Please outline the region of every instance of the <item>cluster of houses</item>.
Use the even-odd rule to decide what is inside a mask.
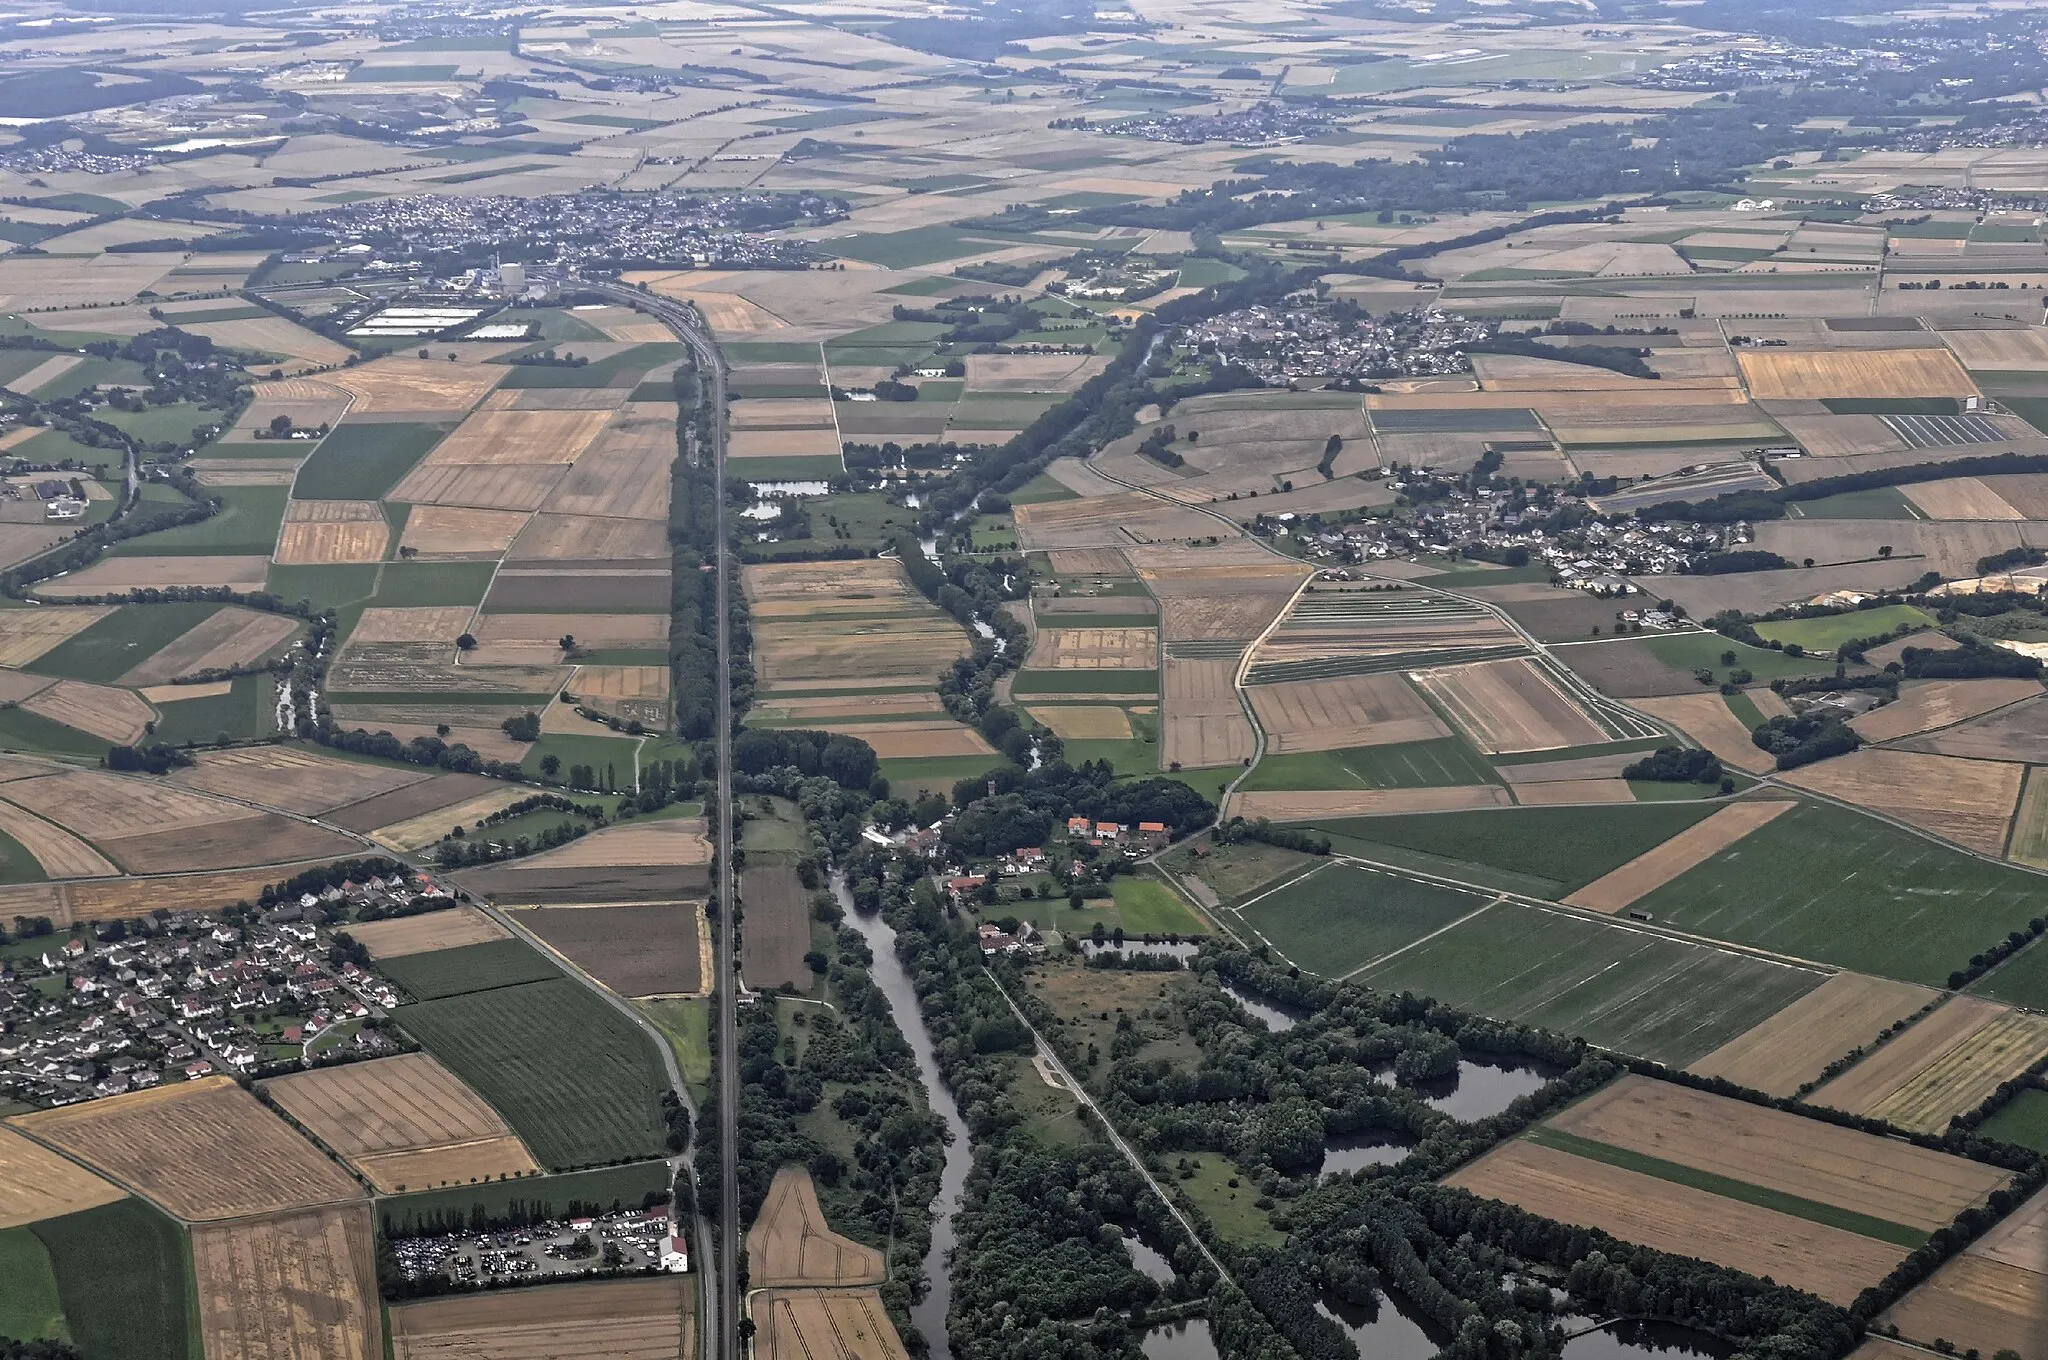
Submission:
[[[1370,317],[1352,305],[1297,297],[1280,306],[1251,306],[1204,320],[1190,327],[1187,340],[1200,353],[1218,355],[1259,375],[1268,385],[1285,386],[1294,381],[1340,376],[1368,379],[1469,373],[1471,369],[1463,346],[1490,338],[1498,328],[1498,322],[1477,321],[1430,306]]]
[[[52,931],[46,921],[16,917],[12,941],[0,949],[0,1097],[35,1106],[63,1105],[218,1073],[247,1076],[322,1059],[381,1056],[397,1049],[372,1021],[400,1000],[388,982],[351,962],[335,962],[329,923],[366,909],[376,915],[414,897],[408,883],[397,875],[310,893],[244,923],[197,911],[160,912],[137,921],[105,924],[97,930]]]
[[[49,521],[68,521],[84,518],[90,504],[81,482],[74,478],[42,477],[32,480],[10,480],[0,484],[0,502],[41,502],[44,518]]]

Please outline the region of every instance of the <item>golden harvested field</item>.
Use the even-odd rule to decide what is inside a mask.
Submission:
[[[846,1290],[784,1289],[765,1290],[756,1298],[754,1309],[757,1331],[754,1346],[755,1360],[908,1360],[908,1354],[875,1289]]]
[[[356,367],[338,369],[321,376],[320,383],[343,389],[355,397],[351,415],[397,411],[449,413],[468,412],[511,370],[503,366],[451,363],[406,357],[389,356]]]
[[[148,877],[119,877],[0,887],[0,920],[19,914],[48,915],[59,930],[76,922],[131,919],[156,910],[217,910],[222,904],[255,899],[263,886],[311,865],[294,865],[255,869]]]
[[[1113,549],[1072,549],[1048,553],[1049,564],[1055,576],[1063,578],[1082,577],[1119,577],[1128,575],[1132,569],[1129,561],[1120,550]]]
[[[577,667],[572,683],[574,693],[580,698],[666,698],[669,692],[670,672],[666,666],[583,665]]]
[[[541,1169],[525,1146],[494,1109],[450,1071],[423,1052],[291,1074],[263,1083],[262,1089],[287,1114],[366,1177],[380,1192],[391,1193],[537,1173]]]
[[[571,621],[576,639],[582,646],[662,649],[668,640],[669,618],[666,614],[578,614]],[[566,629],[562,614],[492,613],[482,615],[471,630],[483,644],[531,642],[544,642],[552,648]]]
[[[292,617],[230,606],[220,610],[119,677],[121,686],[145,687],[163,684],[179,677],[210,669],[226,669],[254,664],[275,653],[298,632],[299,622]]]
[[[112,606],[76,606],[0,610],[0,667],[19,667],[29,664],[57,645],[114,611]]]
[[[1627,783],[1618,779],[1588,779],[1578,780],[1541,781],[1515,786],[1515,799],[1519,805],[1555,805],[1597,803],[1625,803],[1635,801],[1634,793]]]
[[[742,571],[742,584],[756,616],[812,616],[817,614],[886,612],[893,608],[915,610],[923,600],[896,563],[877,558],[842,562],[812,562],[747,565]]]
[[[1609,737],[1533,660],[1522,658],[1426,671],[1415,675],[1416,683],[1445,709],[1482,752],[1489,754],[1515,753],[1600,743]]]
[[[1233,686],[1237,663],[1231,660],[1189,660],[1169,657],[1162,669],[1162,709],[1161,764],[1165,767],[1177,761],[1185,770],[1239,764],[1255,751],[1255,736]]]
[[[376,961],[508,938],[508,933],[496,921],[475,908],[464,905],[413,916],[352,925],[347,930]]]
[[[388,550],[390,527],[381,518],[376,521],[319,522],[288,521],[281,528],[272,558],[280,565],[317,565],[380,562]]]
[[[2048,776],[2039,765],[2029,768],[2022,802],[2016,814],[2007,854],[2013,860],[2038,867],[2048,867]]]
[[[157,588],[173,586],[228,586],[250,591],[262,590],[269,563],[267,556],[107,556],[82,570],[58,579],[37,583],[39,593],[60,598],[121,593],[137,588]]]
[[[1026,664],[1034,668],[1072,670],[1153,669],[1158,663],[1158,630],[1154,628],[1041,627]]]
[[[935,683],[936,676],[958,658],[971,653],[970,639],[956,623],[933,610],[927,615],[830,623],[826,620],[757,622],[753,630],[759,674],[769,683],[805,681],[816,683],[846,680]]]
[[[968,356],[966,386],[969,391],[1073,392],[1095,374],[1106,368],[1108,361],[1104,356],[1054,355],[1007,355],[978,354]]]
[[[54,677],[34,675],[23,671],[0,669],[0,702],[17,703],[55,683]]]
[[[615,410],[609,423],[589,445],[554,490],[545,505],[550,512],[666,520],[671,488],[669,468],[676,456],[677,407],[670,403],[628,403]]]
[[[2048,1191],[2036,1194],[1877,1320],[1895,1324],[1904,1335],[1927,1344],[1938,1338],[1950,1340],[1959,1351],[1973,1349],[1988,1355],[2010,1348],[2029,1360],[2048,1355]]]
[[[1679,729],[1728,765],[1752,774],[1764,772],[1772,766],[1772,759],[1753,744],[1750,731],[1729,709],[1718,693],[1696,693],[1662,697],[1630,699],[1631,706]]]
[[[765,719],[797,720],[800,726],[826,720],[879,715],[939,716],[942,712],[936,693],[853,694],[812,697],[774,697],[758,700],[749,711]]]
[[[1518,1139],[1450,1175],[1445,1183],[1566,1223],[1596,1228],[1637,1244],[1762,1275],[1842,1305],[1885,1276],[1906,1253],[1903,1248]]]
[[[691,1276],[673,1276],[658,1279],[578,1282],[539,1289],[505,1290],[412,1302],[390,1308],[394,1360],[696,1360]]]
[[[649,867],[701,865],[710,863],[711,848],[703,818],[675,817],[652,821],[611,826],[520,861],[520,865],[554,869],[585,867]]]
[[[32,855],[47,877],[53,879],[100,877],[118,874],[119,870],[85,842],[58,827],[11,804],[0,802],[0,831],[17,842]]]
[[[1942,332],[1941,337],[1967,369],[2011,372],[2048,372],[2048,332],[2037,326],[2002,330],[1959,330]]]
[[[334,758],[312,751],[284,746],[259,746],[199,753],[192,766],[178,770],[170,777],[173,783],[311,816],[430,778],[428,771],[396,768]]]
[[[563,478],[564,468],[554,465],[422,465],[413,469],[388,496],[391,501],[505,510],[536,511],[547,501],[557,482]]]
[[[192,699],[221,697],[232,692],[233,682],[224,680],[195,684],[167,684],[141,687],[138,691],[145,700],[156,705],[179,702]]]
[[[1246,691],[1273,753],[1335,750],[1446,737],[1451,733],[1407,679],[1398,674],[1386,673],[1322,680],[1295,681],[1251,686]]]
[[[530,517],[528,512],[492,510],[418,504],[410,510],[399,546],[425,558],[493,558],[503,555]]]
[[[56,684],[41,690],[21,703],[24,710],[105,739],[111,743],[130,744],[140,739],[157,714],[134,691],[73,680],[61,680]]]
[[[835,1233],[826,1222],[809,1172],[798,1165],[779,1168],[757,1217],[745,1238],[750,1287],[874,1285],[885,1280],[884,1263],[880,1252]]]
[[[207,1360],[266,1360],[285,1355],[297,1360],[377,1360],[384,1353],[369,1206],[360,1204],[317,1209],[248,1221],[200,1227],[192,1232],[192,1252],[199,1304],[199,1325]]]
[[[214,822],[253,815],[249,810],[169,785],[94,771],[81,770],[9,782],[5,787],[5,798],[92,841],[200,826]]]
[[[1231,797],[1228,813],[1254,819],[1264,817],[1276,821],[1305,821],[1328,817],[1389,815],[1507,806],[1512,802],[1507,790],[1494,784],[1394,790],[1340,790],[1237,793]]]
[[[459,825],[468,830],[472,824],[530,795],[531,790],[517,785],[508,785],[469,798],[461,802],[426,812],[370,831],[371,838],[395,850],[414,851],[433,844]]]
[[[349,636],[349,643],[414,642],[453,642],[467,627],[475,611],[467,606],[429,606],[425,607],[367,607]]]
[[[729,439],[729,453],[735,457],[838,456],[840,437],[835,429],[829,426],[824,428],[788,430],[734,430]]]
[[[819,426],[830,427],[834,424],[833,404],[824,397],[808,398],[749,399],[734,404],[731,417],[732,428],[795,428]]]
[[[609,409],[602,411],[480,411],[465,420],[427,455],[424,466],[477,465],[544,465],[573,463],[610,419]]]
[[[1191,510],[1175,507],[1141,492],[1130,491],[1066,501],[1017,505],[1013,512],[1021,544],[1027,548],[1097,547],[1209,536],[1217,527],[1215,520]]]
[[[1824,414],[1798,417],[1786,416],[1779,419],[1782,425],[1808,453],[1817,457],[1836,457],[1893,452],[1905,447],[1904,442],[1893,429],[1876,416]]]
[[[1564,898],[1567,904],[1613,914],[1737,842],[1796,805],[1792,800],[1756,800],[1734,802]]]
[[[1857,397],[1880,398],[1959,396],[1977,394],[1978,389],[1949,351],[1937,349],[1795,351],[1786,349],[1742,349],[1735,354],[1752,397],[1761,401]]]
[[[1901,688],[1899,699],[1851,720],[1850,725],[1871,743],[1882,742],[1956,724],[2042,693],[2039,682],[2021,679],[1937,680]]]
[[[824,723],[826,729],[857,736],[869,743],[880,759],[904,759],[949,756],[993,755],[993,749],[979,733],[949,718],[879,723]]]
[[[1630,1075],[1551,1118],[1547,1126],[1596,1142],[1647,1154],[1691,1168],[1931,1232],[1950,1223],[1963,1209],[1976,1206],[2010,1179],[2009,1173],[1970,1160],[1670,1083]]]
[[[1786,782],[1874,809],[1988,855],[2001,855],[2020,790],[2025,766],[2014,762],[1981,761],[1885,749],[1866,749],[1802,768],[1783,776]]]
[[[341,364],[353,356],[353,352],[340,344],[279,316],[272,315],[223,321],[186,323],[186,328],[210,338],[224,346],[290,357],[304,367],[327,367]],[[286,364],[288,372],[294,365]]]
[[[1830,1062],[1857,1047],[1871,1044],[1883,1029],[1918,1012],[1939,995],[1928,988],[1847,972],[1838,974],[1782,1010],[1693,1064],[1689,1070],[1702,1076],[1717,1076],[1776,1097],[1792,1096],[1806,1082],[1818,1079]]]
[[[0,1125],[0,1231],[124,1199],[125,1191],[73,1162],[46,1149],[15,1130]]]
[[[1956,521],[2018,521],[2027,518],[2022,512],[2005,501],[1980,478],[1968,477],[1905,485],[1900,491],[1929,519]]]
[[[656,559],[666,563],[671,553],[664,524],[654,520],[542,513],[535,515],[513,544],[509,556],[516,560],[597,562]]]
[[[16,1117],[15,1126],[151,1199],[180,1219],[205,1222],[364,1197],[356,1183],[229,1077],[215,1076]]]
[[[2002,1083],[2048,1052],[2048,1022],[1978,998],[1959,995],[1821,1088],[1812,1098],[1818,1103],[1929,1132],[1945,1131],[1949,1115],[1973,1108]]]
[[[1133,732],[1127,711],[1123,708],[1111,705],[1048,705],[1030,705],[1026,710],[1035,721],[1048,728],[1061,738],[1069,740],[1132,740]]]

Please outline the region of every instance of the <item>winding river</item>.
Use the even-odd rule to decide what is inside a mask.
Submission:
[[[845,923],[863,935],[874,957],[871,974],[890,1005],[894,1019],[909,1044],[932,1108],[943,1118],[949,1132],[930,1249],[924,1264],[930,1286],[924,1298],[911,1309],[913,1322],[926,1339],[933,1360],[952,1360],[946,1325],[952,1295],[946,1262],[955,1242],[953,1222],[972,1160],[969,1134],[954,1097],[941,1080],[931,1037],[924,1023],[911,977],[897,954],[895,933],[878,915],[857,912],[842,874],[833,874],[831,888],[845,915]]]

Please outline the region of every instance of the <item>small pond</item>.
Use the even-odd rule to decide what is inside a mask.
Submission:
[[[1324,1159],[1321,1170],[1324,1175],[1356,1171],[1367,1167],[1392,1164],[1405,1159],[1412,1150],[1412,1143],[1399,1140],[1402,1136],[1386,1130],[1375,1130],[1335,1136],[1326,1140]]]
[[[1698,1357],[1702,1360],[1727,1360],[1738,1348],[1718,1337],[1669,1323],[1625,1320],[1567,1341],[1562,1352],[1564,1360],[1648,1360],[1652,1357]]]
[[[1349,1304],[1326,1295],[1317,1304],[1319,1311],[1343,1328],[1368,1360],[1429,1360],[1455,1338],[1427,1319],[1399,1293],[1383,1289],[1377,1309]]]
[[[1162,1325],[1148,1332],[1141,1343],[1142,1353],[1150,1360],[1222,1360],[1207,1318],[1190,1318]]]
[[[1155,1282],[1164,1285],[1171,1283],[1175,1274],[1171,1264],[1164,1254],[1146,1243],[1136,1235],[1127,1232],[1124,1236],[1124,1243],[1138,1269]]]

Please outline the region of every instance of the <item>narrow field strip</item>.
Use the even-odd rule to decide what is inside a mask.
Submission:
[[[1539,1124],[1523,1136],[1536,1144],[1709,1193],[1909,1249],[1917,1248],[1928,1240],[1929,1234],[1916,1228],[1793,1195],[1761,1188],[1738,1180],[1592,1140]]]

